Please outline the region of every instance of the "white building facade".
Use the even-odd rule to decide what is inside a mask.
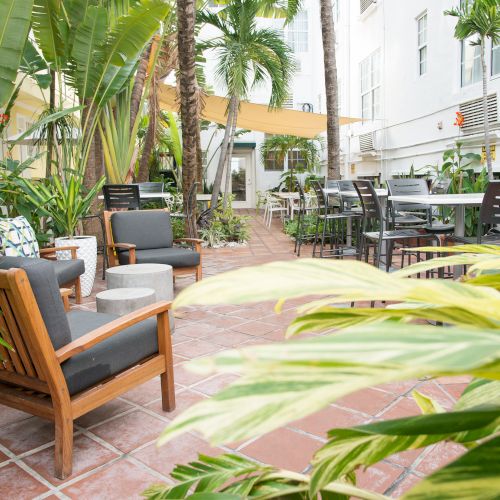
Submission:
[[[341,127],[341,170],[343,178],[367,177],[381,180],[409,172],[412,165],[417,173],[423,173],[428,165],[438,165],[444,151],[453,147],[459,139],[465,151],[481,152],[484,142],[482,130],[482,79],[479,49],[458,41],[453,36],[456,19],[445,15],[443,11],[459,4],[456,0],[335,0],[333,9],[336,22],[340,107],[340,115],[360,118],[360,122]],[[287,106],[300,110],[326,113],[319,0],[305,0],[303,11],[290,26],[283,28],[283,21],[262,19],[260,24],[283,29],[284,37],[294,50],[298,68],[291,86],[292,91]],[[238,201],[235,206],[255,206],[255,193],[278,186],[280,176],[288,165],[267,165],[262,161],[259,148],[265,137],[263,133],[253,132],[237,137],[232,168],[235,172],[233,190]],[[498,115],[498,95],[500,91],[500,46],[492,47],[490,43],[485,50],[488,68],[490,143],[495,146],[500,135]],[[202,141],[208,162],[208,178],[213,180],[218,158],[217,147],[222,139],[221,131],[214,136],[213,128],[203,133]],[[216,58],[208,53],[208,80],[218,95],[225,95],[225,88],[214,79]],[[251,102],[268,104],[269,88],[263,87],[251,94]],[[458,110],[465,116],[464,127],[460,129],[454,123]],[[494,150],[494,170],[500,172],[500,163]],[[203,37],[215,34],[202,32]]]
[[[341,100],[341,114],[363,118],[361,122],[342,128],[343,176],[347,178],[366,176],[384,179],[396,175],[408,173],[412,165],[417,173],[423,173],[428,165],[442,164],[442,153],[460,141],[465,151],[481,153],[484,143],[482,101],[482,75],[479,48],[458,41],[453,37],[456,18],[444,15],[444,11],[458,5],[458,0],[337,0],[337,25],[339,80]],[[488,42],[486,53],[488,73],[490,140],[493,146],[499,138],[498,108],[498,94],[500,90],[500,46],[494,47]],[[465,119],[463,128],[455,127],[456,112],[462,112]],[[493,168],[500,172],[500,163],[495,159]]]

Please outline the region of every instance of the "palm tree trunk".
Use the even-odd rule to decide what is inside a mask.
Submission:
[[[149,94],[148,98],[149,106],[149,121],[142,152],[139,162],[137,177],[137,182],[147,182],[149,179],[149,164],[157,133],[157,118],[159,113],[158,98],[158,90],[159,76],[156,70],[152,76],[151,85],[149,89]]]
[[[335,179],[340,179],[340,149],[339,116],[337,75],[335,43],[335,34],[332,5],[331,0],[320,0],[324,65],[327,117],[327,146],[328,178]]]
[[[131,133],[139,110],[142,97],[147,76],[147,69],[150,61],[151,45],[150,43],[142,55],[139,63],[135,77],[134,84],[132,89],[130,111],[130,127]]]
[[[177,0],[177,29],[178,47],[183,47],[179,52],[180,105],[182,128],[183,153],[182,180],[184,211],[186,215],[186,231],[192,238],[195,234],[189,234],[190,228],[196,227],[194,207],[188,207],[189,199],[189,192],[195,180],[197,161],[197,151],[196,138],[199,125],[198,117],[197,84],[195,69],[195,21],[196,13],[195,0]],[[188,220],[188,214],[191,214],[193,220]]]
[[[196,181],[198,184],[198,192],[201,193],[203,192],[203,154],[201,144],[201,133],[198,127],[196,138],[197,161],[196,174]]]
[[[211,210],[216,208],[221,187],[228,147],[232,125],[233,116],[235,111],[235,106],[236,98],[232,97],[230,100],[229,108],[224,137],[221,148],[218,165],[214,181],[211,202]]]
[[[225,188],[224,193],[223,208],[225,209],[228,203],[228,199],[230,195],[231,187],[231,181],[232,171],[231,167],[235,135],[237,123],[238,109],[238,99],[236,102],[233,114],[233,120],[232,120],[230,137],[227,155],[226,180]]]
[[[90,126],[96,120],[95,113],[95,106],[92,105],[92,99],[85,99],[85,107],[82,112],[81,123],[82,121],[82,129],[87,123],[86,134],[93,133],[89,149],[88,157],[84,175],[84,185],[87,189],[91,189],[104,174],[104,166],[102,144],[101,138],[98,129]],[[94,219],[90,219],[84,223],[84,230],[86,235],[95,235],[98,239],[98,244],[103,243],[100,241],[101,233],[98,221]],[[97,213],[98,209],[98,199],[95,198],[91,206],[90,213]],[[87,142],[86,137],[83,142]]]
[[[52,172],[52,164],[54,144],[54,124],[50,122],[47,126],[47,142],[46,165],[46,178],[50,177]],[[49,109],[52,114],[55,109],[55,97],[56,93],[55,88],[55,71],[50,69],[51,81],[49,91]]]
[[[491,182],[494,179],[493,174],[491,153],[489,133],[488,105],[487,73],[487,69],[485,57],[485,39],[484,36],[481,40],[481,47],[480,45],[481,53],[482,72],[483,88],[483,112],[484,120],[485,148],[488,174],[488,178]]]

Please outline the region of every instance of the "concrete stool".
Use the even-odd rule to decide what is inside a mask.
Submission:
[[[145,306],[152,304],[156,301],[155,292],[153,288],[116,288],[101,292],[96,295],[96,299],[97,311],[103,313],[116,314],[121,316],[137,310]]]
[[[173,271],[171,265],[157,264],[136,264],[132,265],[122,265],[110,268],[106,270],[107,289],[124,288],[151,288],[156,292],[156,301],[172,301],[174,297],[173,286]],[[169,318],[171,331],[173,332],[174,326],[173,314],[169,312]]]

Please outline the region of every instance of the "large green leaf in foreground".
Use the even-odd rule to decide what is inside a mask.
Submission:
[[[288,343],[257,346],[238,351],[225,351],[213,357],[192,362],[191,366],[199,371],[242,372],[242,378],[212,398],[195,405],[175,419],[162,435],[159,442],[164,442],[179,434],[190,431],[198,431],[213,443],[233,442],[262,434],[317,411],[343,396],[363,388],[391,381],[412,379],[428,375],[434,376],[467,374],[496,380],[499,375],[499,343],[500,333],[496,330],[481,330],[460,328],[438,328],[410,325],[388,324],[381,324],[350,329],[337,334]]]
[[[275,300],[282,302],[287,299],[316,295],[328,297],[301,309],[301,312],[312,312],[329,304],[356,301],[390,301],[419,303],[426,306],[431,304],[438,314],[440,308],[445,308],[447,316],[475,316],[484,318],[489,322],[500,322],[500,292],[488,287],[474,286],[449,280],[427,280],[405,279],[384,272],[362,262],[354,261],[329,261],[325,259],[301,259],[296,261],[276,262],[253,268],[243,268],[206,279],[191,286],[182,292],[174,302],[174,307],[227,303],[236,304],[255,301]],[[471,324],[466,320],[457,324]],[[436,320],[441,321],[440,317],[436,313]]]
[[[403,500],[428,500],[432,499],[447,500],[491,500],[499,498],[500,484],[499,464],[500,460],[500,437],[496,437],[475,448],[457,460],[424,479],[414,488],[403,496]]]
[[[177,482],[176,486],[155,485],[147,489],[143,495],[150,500],[180,499],[185,498],[208,500],[232,499],[233,500],[279,498],[304,498],[309,489],[309,477],[305,475],[283,470],[235,455],[226,454],[215,457],[200,455],[198,460],[187,465],[177,465],[171,475]],[[366,500],[387,500],[388,497],[361,489],[348,483],[341,481],[328,483],[321,492],[323,499],[332,498],[346,500],[353,496]]]

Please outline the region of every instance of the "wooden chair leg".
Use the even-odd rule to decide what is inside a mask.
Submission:
[[[75,298],[76,304],[81,304],[82,300],[81,287],[80,277],[78,277],[75,281]]]
[[[168,313],[163,313],[157,317],[158,344],[159,348],[159,353],[163,355],[165,360],[165,371],[160,375],[162,402],[162,410],[168,412],[175,410],[175,392],[173,366],[173,357]]]
[[[55,476],[59,479],[63,480],[72,474],[73,433],[73,421],[70,416],[65,416],[58,412],[57,411],[55,419]]]
[[[201,281],[202,279],[202,267],[200,264],[196,269],[196,281]]]

